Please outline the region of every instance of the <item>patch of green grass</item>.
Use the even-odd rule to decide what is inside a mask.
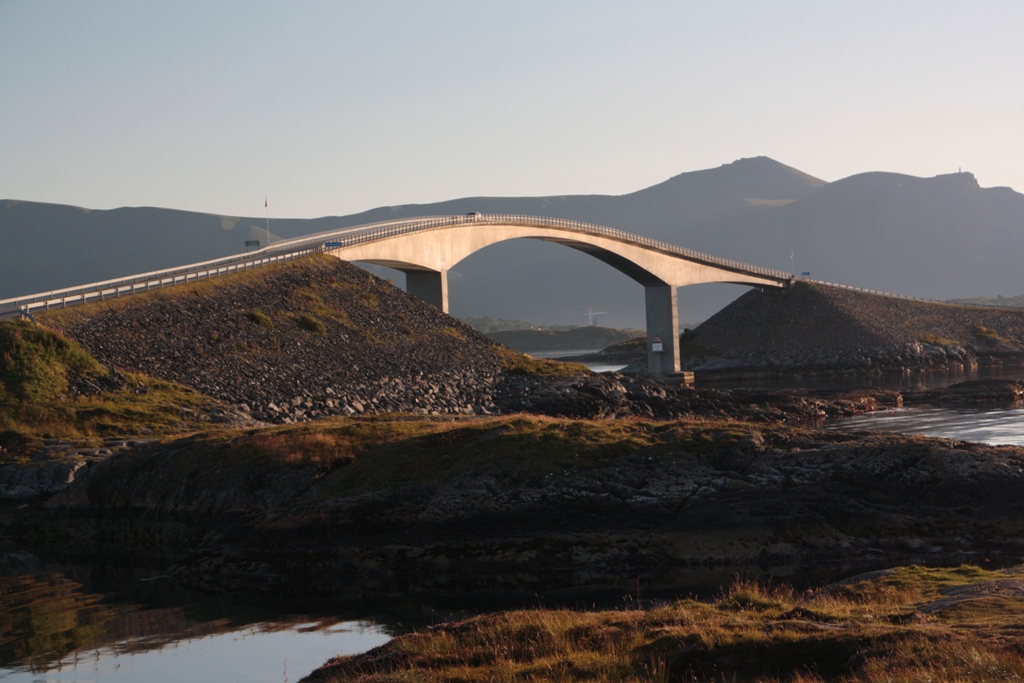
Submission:
[[[529,376],[564,377],[570,377],[594,374],[585,365],[578,363],[569,363],[546,359],[539,359],[525,354],[521,354],[506,348],[498,346],[496,350],[506,371],[511,374]]]
[[[247,319],[256,324],[262,327],[268,328],[273,328],[274,324],[272,318],[258,309],[252,309],[245,314]]]
[[[320,335],[326,335],[327,331],[326,326],[321,320],[310,314],[306,313],[300,313],[296,318],[298,325],[302,328]]]
[[[917,335],[917,341],[921,343],[936,346],[955,346],[960,344],[960,342],[956,340],[945,338],[929,333],[925,333]]]
[[[47,328],[25,321],[0,323],[0,457],[17,458],[39,449],[44,438],[80,439],[178,433],[197,427],[199,418],[218,403],[179,385],[140,375],[127,375],[127,385],[118,390],[108,390],[87,396],[71,397],[67,378],[72,372],[97,383],[109,373],[76,343]]]
[[[935,681],[992,683],[1024,680],[1024,639],[1019,630],[1019,614],[1024,598],[1005,596],[997,600],[973,600],[936,613],[922,610],[921,596],[937,595],[937,586],[979,586],[993,577],[1020,580],[1021,572],[987,573],[975,568],[936,570],[915,567],[898,569],[887,576],[852,583],[856,595],[832,589],[799,595],[786,587],[769,588],[750,581],[737,581],[713,601],[682,600],[646,610],[581,611],[536,609],[489,614],[397,637],[388,644],[364,654],[336,658],[309,677],[311,683],[422,681],[428,683],[457,680],[467,683],[490,681],[734,681],[738,683],[905,683]],[[902,583],[900,591],[887,588],[894,580]]]
[[[67,372],[72,371],[88,376],[100,376],[106,374],[106,370],[77,344],[59,333],[27,321],[8,322],[0,322],[0,401],[33,402],[53,400],[67,391]]]
[[[442,333],[454,338],[458,340],[463,342],[467,341],[465,334],[456,328],[451,326],[446,326],[442,328]]]
[[[1002,336],[996,331],[981,325],[975,325],[975,332],[987,342],[994,345],[1001,345],[1006,344],[1010,341]]]

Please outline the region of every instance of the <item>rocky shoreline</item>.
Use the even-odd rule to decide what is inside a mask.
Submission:
[[[353,600],[425,593],[523,594],[577,590],[621,590],[638,582],[669,591],[727,571],[760,571],[797,578],[831,567],[1018,555],[1024,551],[1024,449],[916,437],[819,431],[821,420],[909,404],[1024,400],[1024,382],[969,382],[933,392],[695,389],[622,374],[597,375],[578,368],[549,376],[535,373],[488,338],[346,263],[318,257],[259,273],[39,316],[113,370],[93,379],[68,377],[69,395],[146,391],[132,371],[183,384],[220,403],[188,418],[193,435],[147,443],[145,433],[92,445],[53,441],[31,456],[0,466],[0,537],[6,542],[64,555],[140,558],[164,567],[187,586],[218,591],[272,591]],[[743,296],[729,315],[695,331],[689,352],[719,335],[733,339],[733,361],[768,372],[808,367],[834,372],[850,363],[873,369],[896,367],[1016,355],[1020,313],[997,312],[981,326],[974,314],[952,306],[931,329],[982,335],[969,347],[938,338],[908,342],[903,327],[865,326],[881,305],[807,285],[788,293]],[[771,325],[813,326],[815,337],[797,342],[771,336]],[[819,311],[798,320],[781,315],[779,306]]]
[[[464,592],[512,594],[628,588],[640,578],[647,588],[665,590],[692,584],[710,573],[761,571],[784,577],[868,564],[1020,555],[1024,549],[1024,448],[986,446],[941,439],[830,432],[707,419],[666,422],[557,420],[516,416],[459,420],[421,437],[401,438],[372,458],[337,463],[279,462],[225,455],[259,445],[260,430],[217,447],[188,439],[119,452],[85,468],[66,489],[5,518],[5,537],[53,552],[88,555],[149,557],[174,564],[171,573],[184,585],[215,591],[272,591],[357,601],[363,598]],[[380,480],[374,468],[400,467],[407,451],[459,462],[444,475]],[[360,429],[358,420],[337,427],[343,431]],[[540,448],[551,456],[532,456]]]

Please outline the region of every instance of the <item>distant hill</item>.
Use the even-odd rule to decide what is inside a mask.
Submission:
[[[721,256],[784,270],[809,271],[813,278],[936,299],[987,297],[1024,290],[1024,196],[1008,188],[981,188],[969,172],[926,178],[879,172],[866,173],[827,183],[764,156],[676,176],[655,186],[621,196],[589,195],[508,198],[479,197],[424,204],[383,207],[358,214],[309,220],[271,220],[271,231],[285,237],[391,218],[469,212],[528,214],[576,219],[619,228]],[[265,239],[264,219],[227,217],[162,209],[87,210],[61,206],[9,201],[0,204],[0,298],[240,252],[245,239]],[[484,249],[461,262],[450,274],[450,299],[453,315],[537,321],[542,324],[585,324],[582,309],[592,305],[608,312],[600,321],[611,327],[643,327],[643,287],[591,257],[563,246],[529,240],[514,240]],[[681,320],[702,320],[747,290],[738,286],[715,284],[683,288],[679,295]],[[405,278],[397,272],[376,269],[400,285]]]
[[[636,337],[640,332],[636,330],[621,330],[595,326],[573,328],[568,330],[534,329],[507,330],[491,332],[486,335],[511,349],[522,352],[594,349],[602,349],[610,345]]]
[[[102,212],[67,206],[8,200],[0,202],[0,240],[11,247],[0,252],[0,298],[103,279],[241,252],[246,239],[267,240],[263,218],[240,218],[156,208],[125,208]],[[765,157],[739,160],[714,169],[684,173],[652,187],[622,196],[580,195],[545,197],[474,197],[434,203],[384,207],[353,215],[306,220],[272,219],[269,224],[274,237],[287,237],[388,219],[476,211],[488,213],[514,213],[578,219],[677,242],[681,228],[707,220],[724,220],[794,201],[826,183]],[[522,239],[493,246],[466,259],[450,275],[452,310],[458,316],[535,320],[546,325],[584,323],[581,309],[594,304],[609,312],[603,323],[624,328],[643,325],[643,288],[588,256],[562,246]],[[684,311],[683,320],[700,320],[742,292],[743,288],[719,285],[712,304]],[[372,269],[403,285],[404,275],[387,269]]]
[[[483,317],[468,317],[460,318],[461,321],[480,332],[487,334],[500,331],[517,330],[538,330],[543,328],[565,330],[583,326],[581,325],[566,325],[544,326],[531,322],[516,320],[500,319],[487,316]]]
[[[995,297],[980,297],[961,299],[953,299],[948,302],[964,305],[1002,307],[1024,308],[1024,295],[1006,297],[999,295]]]

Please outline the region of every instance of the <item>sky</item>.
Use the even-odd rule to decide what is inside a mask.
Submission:
[[[624,194],[684,173],[762,154],[828,181],[867,171],[882,170],[924,176],[971,170],[983,186],[1024,186],[1024,1],[766,0],[672,1],[464,0],[331,2],[0,0],[0,198],[66,203],[95,209],[152,206],[261,217],[267,195],[272,218],[342,215],[382,206],[486,195]]]

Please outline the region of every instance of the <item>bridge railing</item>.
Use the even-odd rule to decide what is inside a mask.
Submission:
[[[425,217],[393,220],[327,231],[279,241],[258,251],[172,268],[36,294],[0,300],[0,317],[118,297],[237,272],[324,251],[326,242],[336,243],[326,249],[343,248],[412,233],[441,229],[457,225],[511,224],[553,228],[590,235],[597,235],[625,243],[639,245],[700,263],[740,273],[758,276],[784,283],[800,280],[856,291],[903,299],[941,303],[935,301],[805,278],[797,278],[788,272],[761,267],[715,256],[613,228],[567,219],[509,214],[474,214]]]
[[[332,235],[337,236],[338,248],[344,248],[358,244],[410,233],[438,229],[458,225],[512,224],[554,228],[591,235],[598,235],[626,243],[636,244],[705,264],[743,273],[758,275],[783,282],[792,279],[792,275],[786,272],[752,265],[711,255],[613,228],[565,219],[509,214],[489,214],[477,216],[453,216],[431,217],[362,230],[357,232],[347,231],[325,232],[317,235],[317,239],[332,239]],[[297,238],[303,242],[309,238]]]
[[[0,318],[9,317],[42,309],[46,310],[85,303],[91,301],[123,296],[215,277],[295,258],[322,250],[322,239],[318,244],[314,236],[304,236],[297,239],[282,240],[257,251],[215,259],[177,267],[159,270],[65,288],[0,300]],[[391,224],[396,221],[387,221],[378,223],[322,233],[326,235],[335,235],[349,231],[360,232]]]
[[[321,250],[308,249],[298,251],[263,256],[259,258],[212,264],[208,267],[181,271],[158,272],[67,289],[0,301],[0,318],[6,318],[54,308],[60,308],[151,291],[226,275],[274,263],[291,260]]]

